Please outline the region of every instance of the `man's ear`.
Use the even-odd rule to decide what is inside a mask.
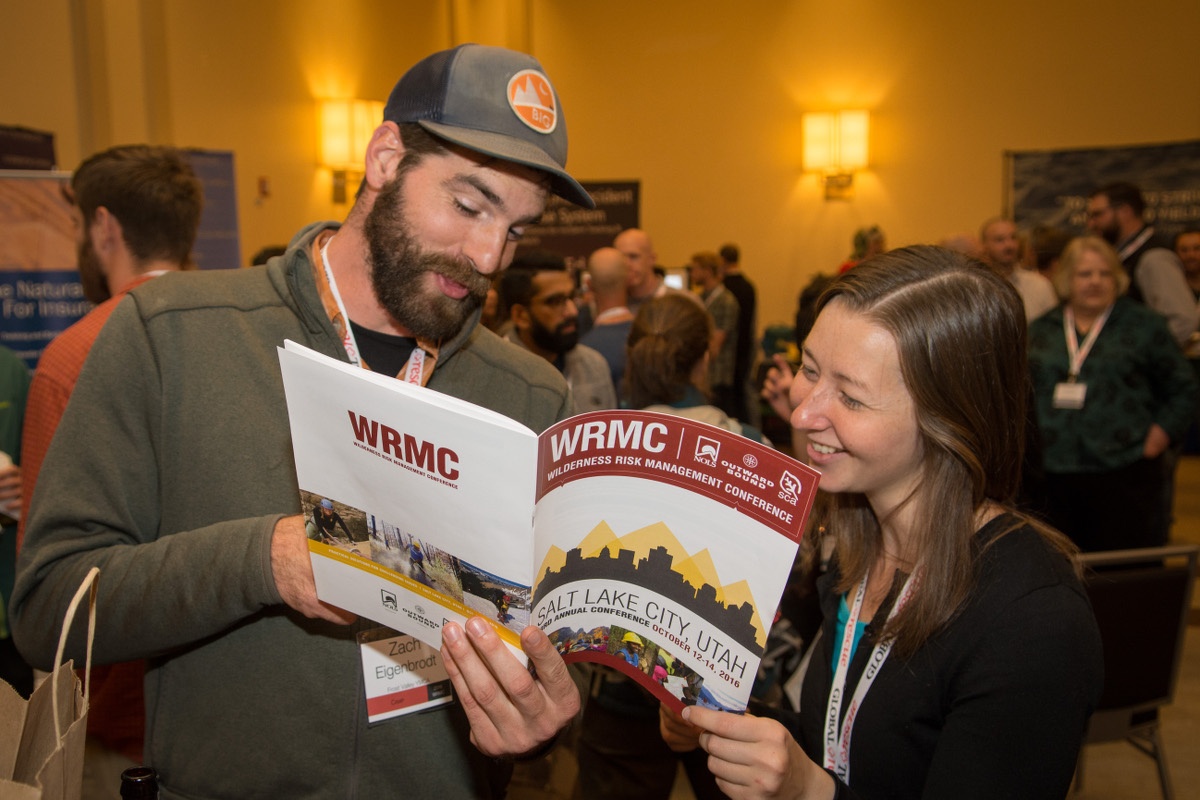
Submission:
[[[529,309],[525,306],[521,304],[513,304],[510,310],[510,318],[515,328],[519,331],[523,331],[528,330],[531,326],[531,317]]]
[[[397,123],[386,121],[375,129],[367,148],[364,177],[368,187],[378,192],[394,175],[405,152]]]
[[[123,229],[118,219],[104,206],[98,206],[92,220],[87,234],[91,237],[92,245],[98,254],[110,258],[117,249],[124,246]]]

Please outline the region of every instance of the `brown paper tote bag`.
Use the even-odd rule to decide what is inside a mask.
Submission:
[[[82,787],[82,774],[88,705],[87,687],[89,683],[96,612],[96,580],[100,569],[94,567],[88,573],[68,607],[61,632],[52,674],[37,687],[27,702],[5,682],[0,682],[0,799],[5,800],[80,800]],[[88,601],[88,625],[84,683],[82,688],[71,661],[62,662],[67,636],[77,609],[86,594]]]

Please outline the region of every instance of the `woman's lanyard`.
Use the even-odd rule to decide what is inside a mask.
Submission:
[[[882,641],[875,645],[865,669],[856,686],[839,731],[839,721],[846,690],[847,674],[853,645],[855,628],[858,622],[867,589],[868,576],[863,576],[846,621],[827,706],[825,733],[825,748],[824,767],[833,771],[841,781],[849,785],[849,753],[853,726],[858,710],[892,649],[893,640]],[[910,598],[915,571],[906,580],[886,620],[890,621]]]
[[[345,323],[342,343],[350,362],[356,366],[365,367],[359,354],[359,349],[350,324],[350,319],[340,296],[327,254],[328,245],[335,238],[331,235],[324,243],[320,250],[323,268],[332,296]],[[396,377],[413,384],[423,385],[423,376],[426,352],[419,344],[415,344],[405,367]]]
[[[1091,350],[1112,309],[1111,304],[1095,321],[1084,340],[1082,346],[1078,343],[1074,312],[1068,305],[1064,312],[1064,331],[1069,359],[1069,365],[1068,382],[1076,383],[1081,372],[1081,367]]]

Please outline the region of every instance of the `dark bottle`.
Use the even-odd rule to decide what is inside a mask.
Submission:
[[[123,800],[157,800],[159,796],[157,774],[154,769],[144,766],[138,766],[127,769],[122,773],[120,795]]]

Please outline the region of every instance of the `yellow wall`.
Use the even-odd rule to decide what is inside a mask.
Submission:
[[[543,62],[560,91],[571,133],[571,171],[584,180],[640,179],[643,187],[643,221],[667,266],[684,264],[692,252],[733,240],[742,245],[744,266],[761,291],[760,323],[790,320],[797,292],[815,271],[829,271],[847,255],[853,229],[877,222],[894,245],[939,239],[1001,211],[1003,150],[1103,146],[1200,138],[1200,70],[1196,69],[1194,32],[1200,29],[1200,3],[1190,0],[1127,4],[1083,2],[896,0],[770,0],[733,4],[719,0],[585,3],[555,0],[15,0],[5,6],[6,46],[0,49],[0,122],[55,130],[61,164],[68,169],[95,149],[136,139],[235,151],[243,254],[285,240],[305,222],[345,214],[329,201],[329,174],[316,168],[315,96],[349,93],[382,100],[403,70],[426,52],[465,40],[526,47]],[[865,107],[872,111],[872,168],[857,178],[857,197],[851,202],[825,202],[817,178],[800,173],[800,114],[837,107]],[[269,179],[271,197],[256,198],[259,177]]]
[[[17,0],[5,4],[3,15],[5,29],[0,54],[0,123],[30,127],[55,132],[60,165],[67,169],[77,163],[80,150],[77,101],[78,95],[73,57],[69,0]]]

